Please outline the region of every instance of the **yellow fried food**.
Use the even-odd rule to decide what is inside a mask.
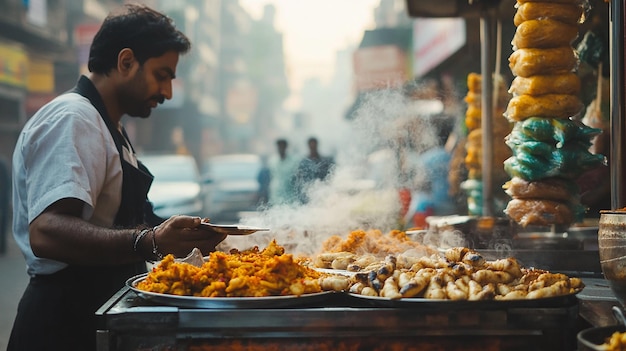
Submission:
[[[465,124],[469,131],[470,130],[474,130],[481,127],[481,116],[482,112],[480,108],[475,106],[476,105],[469,105],[467,111],[466,109]]]
[[[262,252],[256,247],[247,251],[213,252],[200,268],[187,263],[176,262],[173,255],[168,255],[136,286],[140,290],[165,294],[204,297],[254,297],[284,295],[299,295],[318,292],[322,291],[320,280],[322,274],[295,261],[291,254],[284,254],[284,249],[273,241]]]
[[[447,250],[443,255],[437,254],[421,257],[409,268],[397,266],[393,272],[388,269],[382,275],[380,268],[393,261],[393,255],[386,257],[385,261],[371,268],[360,271],[350,278],[350,286],[347,290],[355,294],[364,294],[392,299],[413,298],[460,300],[505,300],[534,299],[558,296],[576,293],[584,289],[584,284],[580,278],[571,278],[561,273],[553,273],[543,270],[525,268],[513,257],[487,261],[479,252],[466,247],[454,247]]]
[[[549,19],[540,19],[538,20],[528,20],[521,23],[517,28],[511,43],[513,46],[514,50],[521,48],[550,48],[561,47],[569,45],[578,37],[578,26],[572,25],[558,21]]]
[[[481,75],[477,73],[472,72],[468,74],[467,79],[467,85],[469,92],[472,92],[480,94],[482,90],[482,80]]]
[[[480,108],[481,104],[482,94],[480,93],[473,92],[469,91],[465,97],[464,100],[468,105],[473,105],[477,107],[478,108]]]
[[[357,254],[371,254],[382,258],[393,253],[404,252],[408,250],[414,250],[428,255],[437,252],[427,246],[412,240],[407,236],[405,232],[398,230],[391,230],[385,234],[376,228],[371,230],[357,230],[350,232],[347,238],[343,239],[338,236],[332,236],[325,240],[322,246],[322,255],[329,253],[349,252]]]
[[[523,227],[526,227],[530,225],[547,226],[554,224],[561,225],[570,225],[573,221],[574,215],[568,204],[562,202],[542,199],[512,199],[507,205],[504,211],[508,216]]]
[[[519,5],[531,2],[538,3],[543,3],[550,2],[555,3],[570,4],[577,5],[581,6],[582,0],[516,0]]]
[[[577,67],[579,62],[578,57],[574,49],[570,45],[561,47],[544,49],[534,48],[524,48],[516,50],[509,56],[509,66],[514,76],[529,77],[537,75],[554,74],[559,74],[573,72]]]
[[[604,347],[604,350],[609,351],[619,351],[626,350],[626,332],[614,332],[606,341],[602,346]]]
[[[551,19],[574,25],[582,22],[583,18],[583,8],[580,4],[549,2],[525,2],[517,7],[516,13],[514,17],[514,22],[515,26],[519,26],[523,21],[538,19]]]
[[[546,94],[537,96],[527,95],[523,95],[515,96],[510,100],[504,115],[511,122],[524,120],[531,117],[560,118],[562,119],[577,115],[582,110],[584,106],[578,97],[574,95],[562,94]]]
[[[513,177],[503,185],[503,188],[507,194],[514,198],[523,199],[542,199],[559,201],[564,202],[571,202],[574,198],[574,193],[576,193],[570,184],[563,181],[563,179],[557,178],[546,178],[534,181],[528,181],[518,177]]]
[[[523,77],[519,76],[514,79],[513,80],[509,89],[509,92],[515,96],[524,95],[535,95],[556,94],[579,95],[581,90],[581,82],[579,77],[574,73],[566,73],[562,74],[539,75],[528,77]]]

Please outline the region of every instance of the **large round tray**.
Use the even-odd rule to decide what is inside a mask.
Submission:
[[[351,298],[361,301],[373,307],[401,308],[442,309],[474,309],[478,308],[483,309],[518,308],[530,307],[535,308],[547,308],[566,307],[576,305],[578,301],[576,293],[558,296],[544,298],[530,299],[506,300],[478,300],[474,301],[466,300],[435,299],[417,298],[411,298],[391,299],[384,297],[360,295],[361,294],[348,293]]]
[[[316,305],[329,299],[334,292],[329,291],[298,296],[293,295],[289,296],[246,297],[205,297],[183,296],[150,292],[141,290],[136,287],[138,283],[142,281],[147,277],[147,273],[130,278],[126,281],[126,285],[139,296],[145,299],[153,302],[177,307],[198,308],[231,309],[237,308],[246,309],[292,307],[306,305]]]

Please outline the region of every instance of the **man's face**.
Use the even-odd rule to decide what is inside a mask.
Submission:
[[[172,99],[172,81],[175,77],[176,68],[179,57],[178,52],[170,51],[159,57],[148,59],[134,71],[134,75],[120,89],[119,94],[120,104],[123,110],[130,116],[146,118],[150,115],[152,109],[156,107],[159,103],[163,103],[165,99]]]

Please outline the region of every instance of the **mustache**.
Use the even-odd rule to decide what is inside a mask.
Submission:
[[[160,104],[161,104],[165,101],[165,97],[162,95],[156,95],[158,96],[154,96],[150,98],[150,100],[154,100],[158,102]]]

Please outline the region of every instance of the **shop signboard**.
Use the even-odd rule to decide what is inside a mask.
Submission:
[[[29,57],[28,61],[27,90],[26,98],[24,103],[26,115],[31,116],[40,108],[55,97],[54,63],[51,61],[43,58]]]
[[[54,62],[44,59],[30,57],[28,61],[28,68],[27,87],[29,92],[34,93],[53,93],[55,85],[54,76]]]
[[[94,37],[100,27],[100,23],[84,23],[76,26],[74,33],[74,41],[77,52],[77,61],[79,66],[79,70],[80,74],[87,74],[88,72],[87,66],[88,62],[89,54],[90,47]]]
[[[21,88],[26,88],[27,84],[28,62],[28,57],[26,51],[20,46],[16,44],[0,43],[0,83]]]
[[[413,64],[414,76],[418,78],[424,75],[440,64],[456,52],[465,45],[467,40],[465,22],[464,18],[416,18],[413,22]]]

